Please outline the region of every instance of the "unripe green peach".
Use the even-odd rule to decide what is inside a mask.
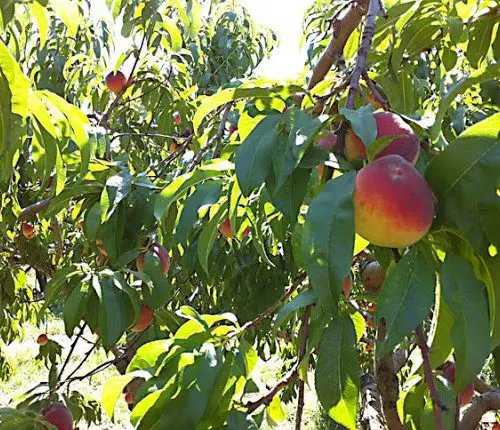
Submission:
[[[371,261],[364,266],[361,271],[361,277],[362,283],[364,287],[367,292],[373,294],[377,294],[380,290],[385,279],[386,273],[385,268],[377,261]]]
[[[379,159],[361,169],[357,174],[353,199],[356,231],[359,235],[375,245],[393,248],[401,248],[409,246],[420,240],[429,230],[434,217],[433,195],[426,181],[412,165],[399,155],[389,155]]]

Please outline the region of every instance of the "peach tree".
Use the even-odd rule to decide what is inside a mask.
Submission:
[[[313,387],[325,412],[340,426],[350,429],[475,429],[486,412],[500,410],[500,218],[499,7],[494,1],[372,0],[315,2],[306,13],[303,32],[308,48],[306,78],[282,83],[254,78],[254,70],[278,43],[275,34],[254,24],[246,10],[230,1],[168,0],[107,0],[109,18],[94,17],[92,0],[11,0],[0,3],[0,377],[7,380],[14,371],[4,353],[12,342],[23,337],[23,324],[41,324],[50,313],[62,319],[71,344],[69,352],[43,332],[38,338],[39,355],[48,372],[43,382],[27,388],[14,407],[0,409],[1,428],[73,428],[80,421],[99,424],[102,409],[112,418],[117,401],[129,404],[131,424],[138,429],[255,429],[287,419],[282,404],[295,402],[294,428],[303,428],[305,386]],[[81,395],[73,386],[112,366],[122,375],[105,383],[98,401]],[[94,337],[83,361],[72,368],[69,359],[88,332]],[[85,373],[81,366],[101,347],[111,358]],[[261,371],[263,362],[276,362],[277,383],[267,386]],[[115,48],[127,48],[115,62]]]

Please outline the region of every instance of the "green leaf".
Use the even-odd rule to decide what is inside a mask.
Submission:
[[[161,193],[156,200],[154,212],[155,216],[158,220],[161,220],[170,207],[173,202],[180,198],[193,186],[205,180],[213,177],[222,176],[229,170],[233,169],[234,165],[227,161],[217,161],[217,162],[206,164],[189,173],[182,175],[169,184]]]
[[[292,174],[304,156],[314,139],[321,130],[326,116],[315,118],[300,110],[295,109],[291,109],[286,112],[277,137],[277,142],[274,146],[272,158],[272,163],[276,189],[280,189]]]
[[[30,87],[30,82],[23,73],[19,65],[11,54],[8,49],[2,41],[0,41],[0,69],[9,83],[10,90],[12,94],[12,112],[24,118],[27,116],[28,108],[28,94]]]
[[[448,253],[442,267],[441,275],[442,279],[443,296],[449,306],[453,319],[453,324],[451,330],[451,338],[455,353],[456,368],[455,375],[455,386],[458,393],[471,383],[481,370],[489,354],[489,329],[488,306],[484,285],[475,277],[473,268],[468,261],[453,253]]]
[[[131,191],[132,177],[128,169],[125,169],[117,175],[110,177],[106,182],[106,184],[102,192],[100,201],[101,207],[101,222],[103,223],[109,220],[117,208],[120,202],[127,198],[127,197]]]
[[[48,306],[52,304],[58,299],[59,295],[61,289],[68,280],[74,276],[83,272],[78,268],[72,267],[68,267],[63,269],[59,269],[46,285],[45,296],[45,300],[43,305],[40,311],[41,314],[46,310]]]
[[[298,295],[292,300],[283,306],[278,313],[275,320],[273,324],[275,330],[282,326],[284,322],[288,320],[294,312],[307,306],[314,304],[317,300],[317,293],[313,290],[307,290],[302,292]]]
[[[499,325],[500,317],[500,254],[497,254],[493,257],[483,257],[492,281],[493,289],[488,289],[490,308],[490,321],[493,322],[492,328],[490,349],[492,350],[500,345],[500,323]],[[498,364],[500,367],[500,356]],[[494,301],[494,307],[491,306]]]
[[[64,305],[63,316],[65,326],[65,330],[68,337],[71,337],[75,328],[80,322],[87,310],[87,305],[90,295],[88,282],[82,281],[81,283],[77,284],[68,297]]]
[[[337,300],[341,293],[343,281],[348,274],[351,264],[354,246],[354,215],[352,199],[352,193],[354,188],[355,172],[349,172],[327,182],[324,188],[311,203],[305,221],[302,239],[303,261],[311,283],[322,304],[334,309],[337,309]]]
[[[98,280],[101,290],[101,294],[100,303],[98,311],[98,321],[101,338],[104,348],[108,351],[115,345],[126,330],[133,323],[134,309],[129,297],[124,291],[117,288],[114,283],[112,277],[106,276]],[[92,284],[96,287],[95,283]]]
[[[193,119],[193,127],[197,134],[200,134],[200,127],[205,117],[219,107],[229,102],[243,98],[258,97],[280,97],[284,99],[295,93],[301,93],[304,91],[302,87],[296,85],[274,86],[249,86],[256,84],[249,83],[248,87],[232,88],[226,89],[203,100]]]
[[[407,389],[407,392],[402,393],[398,402],[398,411],[400,414],[405,429],[416,430],[422,429],[420,422],[422,410],[425,404],[425,399],[424,394],[427,387],[420,376],[417,376],[413,381],[409,381],[412,385]]]
[[[366,149],[367,156],[369,161],[373,161],[378,153],[379,153],[392,142],[399,137],[404,135],[386,135],[374,140]]]
[[[433,17],[427,17],[413,21],[405,26],[398,39],[391,58],[391,65],[394,70],[399,70],[403,55],[414,57],[419,54],[427,48],[431,46],[441,30],[441,22],[432,16]]]
[[[113,378],[105,382],[101,394],[102,402],[102,406],[104,410],[111,419],[113,418],[115,405],[119,398],[123,396],[123,390],[134,378],[143,378],[147,380],[152,376],[147,372],[138,370],[118,377]]]
[[[0,69],[0,155],[3,155],[11,146],[11,109],[12,111],[11,98],[12,94],[11,93],[6,79]]]
[[[412,70],[407,67],[401,67],[398,71],[394,73],[394,77],[391,75],[381,74],[377,76],[377,82],[379,82],[387,96],[391,106],[397,112],[405,114],[413,114],[417,107],[417,88]]]
[[[67,27],[69,36],[75,37],[78,31],[80,24],[80,17],[81,19],[78,3],[72,0],[51,0],[50,5],[55,12],[60,18]]]
[[[469,39],[466,52],[466,57],[474,68],[478,68],[485,58],[491,45],[494,26],[498,22],[496,17],[493,15],[486,15],[477,19],[473,20],[469,29]]]
[[[450,356],[453,350],[451,339],[451,331],[453,323],[453,316],[449,307],[443,297],[442,286],[439,291],[439,298],[435,301],[439,304],[435,308],[433,319],[429,336],[430,356],[430,360],[432,368],[435,369],[446,361]]]
[[[271,423],[273,424],[277,423],[286,419],[286,415],[281,401],[279,396],[275,395],[269,405],[266,409],[267,419],[271,419]]]
[[[398,264],[388,273],[377,301],[375,318],[378,325],[384,318],[386,325],[386,339],[377,342],[377,355],[381,356],[388,353],[420,324],[425,320],[434,302],[434,296],[436,284],[436,279],[432,264],[418,247],[414,247],[403,256]]]
[[[221,223],[223,218],[226,214],[227,209],[225,206],[221,206],[217,212],[213,217],[203,228],[199,237],[198,242],[198,257],[201,265],[207,274],[210,274],[208,263],[210,252],[212,249],[218,234],[218,228]]]
[[[55,94],[48,91],[41,91],[45,98],[45,102],[54,106],[66,117],[68,125],[71,127],[71,135],[80,150],[81,163],[80,172],[82,179],[88,171],[90,160],[91,147],[86,129],[86,128],[90,123],[86,115],[77,107],[69,103],[64,99]]]
[[[500,346],[499,346],[493,351],[492,355],[494,360],[494,370],[497,382],[497,384],[500,383]]]
[[[229,416],[228,421],[228,430],[257,430],[260,428],[255,421],[251,416],[244,413],[236,410],[232,410]]]
[[[293,221],[297,218],[300,208],[302,205],[308,189],[309,180],[311,173],[310,169],[297,168],[286,181],[281,188],[277,188],[273,174],[269,175],[266,181],[266,188],[269,192],[273,204],[286,216]]]
[[[359,370],[356,349],[356,333],[352,321],[347,315],[341,319],[332,321],[325,331],[319,347],[320,352],[315,373],[315,385],[319,400],[332,419],[349,429],[356,429],[359,389]]]
[[[439,204],[439,216],[446,220],[458,220],[465,209],[473,207],[482,200],[485,195],[500,176],[500,138],[498,134],[500,127],[500,114],[496,114],[474,125],[461,134],[458,139],[433,159],[425,171],[425,176],[437,197]]]
[[[244,142],[240,146],[236,152],[235,156],[236,174],[240,188],[244,196],[249,196],[253,190],[263,184],[271,168],[273,151],[278,144],[280,131],[280,123],[283,119],[283,115],[270,115],[262,120],[252,131]]]
[[[186,245],[189,233],[200,217],[200,213],[208,209],[218,201],[221,195],[222,189],[222,182],[218,181],[207,181],[197,187],[195,191],[185,200],[183,208],[176,227],[176,234],[180,244]]]
[[[340,113],[345,116],[351,125],[353,131],[363,142],[365,146],[369,145],[377,138],[377,127],[374,115],[373,117],[374,107],[370,104],[363,106],[356,110],[345,108],[341,109]]]
[[[165,29],[168,33],[170,37],[170,41],[171,47],[174,52],[178,52],[182,47],[182,36],[179,29],[176,24],[174,20],[163,14],[163,25]]]
[[[39,32],[40,42],[39,48],[43,49],[46,43],[47,39],[49,25],[48,14],[46,9],[39,3],[30,3],[29,6],[32,13],[36,20]]]
[[[431,129],[431,138],[432,142],[437,142],[439,138],[441,131],[442,122],[448,109],[457,96],[464,93],[468,89],[473,86],[490,80],[497,79],[500,74],[500,63],[492,63],[482,68],[468,76],[463,78],[454,85],[450,87],[448,91],[441,100],[439,106],[434,124]],[[442,79],[446,80],[446,77]]]

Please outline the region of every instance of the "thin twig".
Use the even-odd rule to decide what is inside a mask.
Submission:
[[[302,320],[303,321],[302,330],[302,339],[299,352],[298,359],[299,366],[305,356],[307,348],[307,343],[309,331],[309,321],[310,317],[311,305],[310,305],[305,308],[304,313]],[[304,380],[299,378],[298,385],[298,398],[297,402],[296,423],[295,430],[301,430],[302,417],[304,405],[305,384]]]
[[[296,363],[292,369],[286,377],[276,384],[276,385],[269,393],[255,401],[246,403],[244,406],[247,408],[247,412],[250,413],[254,411],[263,405],[269,405],[276,394],[292,382],[297,378],[298,368],[299,363]]]
[[[389,109],[387,101],[384,99],[378,90],[374,81],[370,78],[368,74],[365,69],[362,75],[364,80],[365,80],[376,102],[380,103],[385,111]]]
[[[267,318],[273,314],[279,306],[283,304],[299,287],[306,278],[306,272],[300,272],[297,277],[296,280],[277,302],[276,302],[260,314],[254,319],[245,323],[237,333],[239,334],[247,330],[256,326],[263,320]]]
[[[223,135],[225,130],[225,126],[232,104],[233,103],[227,103],[220,122],[217,133],[197,154],[192,161],[187,171],[189,172],[193,171],[197,164],[199,164],[204,156],[215,144],[219,142]]]
[[[55,256],[54,263],[57,268],[58,263],[62,256],[64,251],[64,246],[60,226],[58,221],[57,218],[54,218],[53,223],[53,228],[56,235],[57,241],[57,252]]]
[[[87,325],[85,322],[81,327],[80,330],[72,344],[70,350],[62,367],[58,375],[57,379],[58,381],[62,378],[63,373],[66,368],[75,349],[76,345],[78,341],[82,335]]]
[[[436,426],[436,430],[444,430],[444,425],[441,410],[444,409],[443,405],[439,397],[439,394],[436,387],[429,356],[430,351],[426,341],[422,325],[420,324],[416,329],[416,339],[422,354],[425,379],[426,383],[429,388],[430,394],[432,401]]]

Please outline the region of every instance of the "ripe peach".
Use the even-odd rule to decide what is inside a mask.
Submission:
[[[229,131],[230,135],[231,135],[239,130],[238,129],[238,128],[232,125],[231,124]]]
[[[124,398],[126,403],[129,405],[134,403],[134,399],[131,393],[130,392],[126,392]]]
[[[161,245],[158,243],[152,243],[149,249],[154,253],[155,253],[158,258],[159,259],[162,266],[162,270],[165,275],[167,275],[169,271],[170,265],[170,257],[167,250]]]
[[[105,246],[100,245],[99,248],[99,250],[102,255],[102,256],[107,257],[108,257],[108,254],[105,248],[103,247]]]
[[[374,115],[377,127],[377,139],[385,136],[398,135],[405,135],[396,138],[374,157],[378,159],[391,154],[396,154],[401,156],[414,165],[418,158],[420,147],[418,138],[409,125],[399,116],[390,112],[376,112]],[[347,160],[351,162],[364,159],[366,158],[366,152],[362,140],[349,129],[346,135],[345,155]]]
[[[375,329],[376,327],[375,322],[372,320],[370,319],[366,321],[366,325],[368,328]]]
[[[379,261],[371,261],[364,266],[361,271],[361,275],[362,283],[366,291],[371,294],[377,294],[380,290],[385,279],[386,273],[384,267],[380,265]]]
[[[351,293],[352,289],[352,285],[353,279],[352,281],[352,276],[349,274],[344,280],[342,285],[343,293],[346,297],[349,297]]]
[[[37,339],[37,344],[41,346],[45,346],[48,342],[48,336],[45,334],[40,334]]]
[[[180,126],[182,122],[182,120],[180,114],[177,112],[176,111],[173,115],[174,123],[176,126]]]
[[[374,346],[373,343],[367,343],[366,342],[365,347],[367,351],[372,351],[374,350]]]
[[[153,314],[149,307],[144,304],[141,307],[141,313],[139,318],[133,326],[131,327],[131,331],[136,332],[141,332],[148,328],[151,323],[152,323],[153,319]]]
[[[369,303],[367,307],[368,311],[374,313],[376,309],[376,305],[373,303]]]
[[[375,245],[394,248],[401,248],[409,246],[418,241],[427,233],[432,223],[434,217],[433,194],[425,180],[413,166],[402,157],[398,155],[388,155],[377,160],[361,169],[357,174],[355,188],[353,196],[356,232],[362,237]]]
[[[56,427],[59,430],[73,430],[73,417],[70,410],[66,406],[61,403],[53,403],[44,411],[43,415],[45,420]]]
[[[460,403],[462,407],[470,403],[474,395],[474,384],[470,384],[461,392],[459,396],[460,400]],[[456,366],[455,363],[449,362],[443,370],[443,374],[453,385],[455,382],[455,370]]]
[[[30,223],[25,223],[23,224],[22,225],[22,232],[24,237],[29,240],[30,239],[31,239],[35,236],[36,232],[34,225]]]
[[[242,237],[248,237],[250,234],[250,228],[248,225],[242,233]]]
[[[116,74],[114,72],[110,72],[106,77],[105,79],[105,83],[107,87],[111,92],[115,93],[119,93],[123,90],[127,83],[127,79],[125,75],[120,71],[117,71]]]
[[[234,237],[234,233],[231,226],[229,218],[226,218],[223,223],[219,226],[219,230],[222,235],[226,238],[233,239]]]
[[[328,133],[323,135],[319,138],[317,142],[317,146],[325,150],[330,151],[333,149],[335,145],[337,140],[337,136],[333,133]]]
[[[345,147],[344,152],[347,160],[352,163],[358,163],[362,160],[366,159],[367,156],[365,146],[361,139],[349,128],[346,133],[345,140]]]

